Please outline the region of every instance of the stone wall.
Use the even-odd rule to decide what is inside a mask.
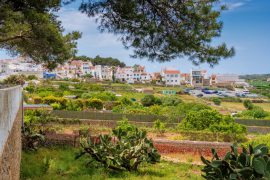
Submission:
[[[231,143],[221,142],[212,142],[198,141],[178,140],[164,140],[160,139],[159,141],[158,139],[154,141],[154,145],[160,153],[165,154],[190,153],[195,154],[206,156],[212,156],[212,148],[214,148],[217,152],[219,156],[225,156],[227,152],[231,150],[230,146],[232,145]]]
[[[12,87],[14,88],[2,89],[0,91],[0,180],[16,180],[20,179],[20,172],[21,150],[21,136],[22,114],[23,116],[22,109],[22,105],[21,101],[22,101],[21,87]]]

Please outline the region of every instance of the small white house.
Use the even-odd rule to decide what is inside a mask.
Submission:
[[[175,86],[176,85],[180,85],[181,81],[181,74],[179,70],[167,69],[163,69],[161,73],[162,79],[165,83],[165,85]]]

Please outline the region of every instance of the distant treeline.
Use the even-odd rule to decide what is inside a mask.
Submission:
[[[249,75],[241,75],[240,77],[241,79],[250,80],[264,80],[262,81],[267,80],[267,78],[270,78],[270,74],[253,74]]]
[[[118,59],[110,57],[100,57],[99,55],[94,58],[89,57],[85,56],[77,56],[73,59],[87,61],[91,61],[93,65],[97,65],[110,66],[117,66],[124,67],[127,65],[123,62],[122,62]]]

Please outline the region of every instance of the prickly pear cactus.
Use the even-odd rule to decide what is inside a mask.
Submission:
[[[218,179],[223,180],[227,179],[230,180],[270,180],[270,164],[269,151],[268,147],[262,144],[255,147],[249,146],[248,150],[243,147],[241,153],[238,152],[237,145],[234,144],[231,148],[231,152],[228,152],[223,159],[220,158],[214,149],[212,151],[213,157],[210,161],[201,156],[202,161],[205,165],[203,169],[202,168],[203,175],[202,175],[205,179],[210,180],[214,180]]]

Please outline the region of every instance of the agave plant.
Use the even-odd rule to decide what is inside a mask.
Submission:
[[[205,179],[210,180],[218,180],[216,179],[223,180],[227,179],[234,180],[270,180],[270,164],[269,151],[268,147],[262,144],[255,147],[250,146],[249,144],[248,151],[244,146],[241,153],[238,152],[238,148],[235,143],[231,148],[231,152],[228,152],[222,160],[217,154],[216,150],[212,149],[213,158],[210,161],[201,156],[202,161],[205,165],[202,170],[204,174],[202,175]]]

